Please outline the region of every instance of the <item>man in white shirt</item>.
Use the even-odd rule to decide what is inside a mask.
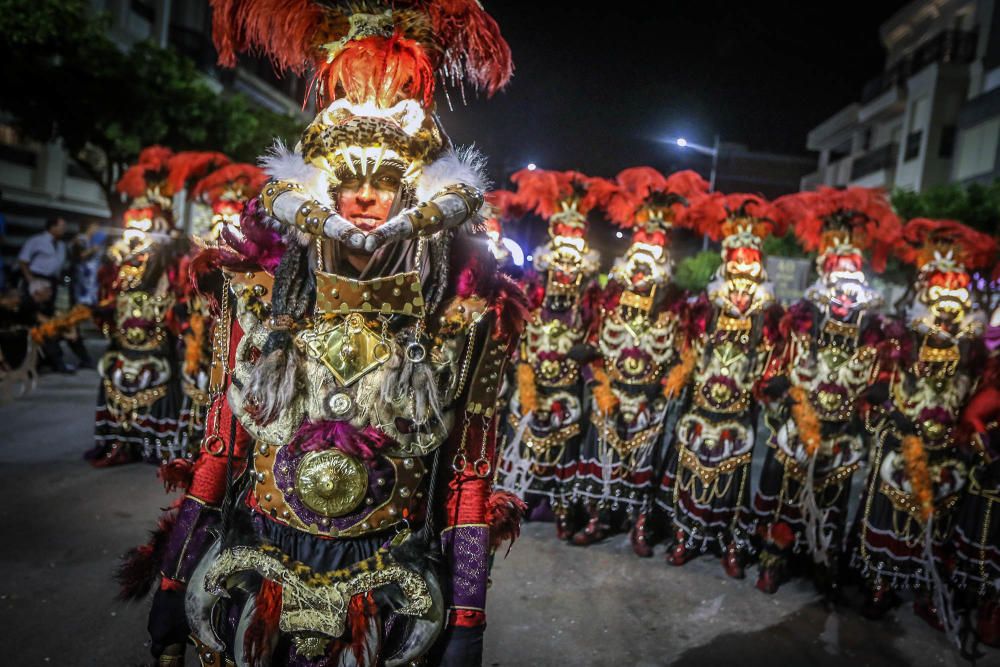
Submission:
[[[62,239],[66,229],[66,223],[63,218],[57,217],[46,220],[46,231],[30,237],[21,248],[18,258],[27,285],[36,280],[44,280],[52,286],[50,299],[41,309],[45,316],[53,316],[56,290],[61,277],[66,259],[66,247]]]

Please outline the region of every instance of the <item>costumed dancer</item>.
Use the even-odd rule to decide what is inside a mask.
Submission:
[[[532,211],[548,221],[549,242],[533,250],[534,274],[524,278],[532,309],[515,363],[514,388],[509,407],[500,486],[527,501],[534,519],[544,518],[554,511],[559,539],[567,539],[571,534],[570,496],[586,411],[580,360],[575,354],[585,341],[591,318],[586,296],[597,288],[593,280],[599,267],[599,257],[587,241],[587,215],[595,203],[588,191],[589,178],[579,173],[524,169],[511,176],[518,190],[507,206]]]
[[[682,209],[707,194],[708,183],[694,172],[684,171],[667,177],[646,166],[621,171],[613,182],[600,180],[591,185],[612,223],[633,231],[630,246],[611,270],[591,339],[595,352],[591,367],[593,380],[590,418],[573,489],[588,509],[588,524],[573,536],[573,544],[587,546],[632,523],[631,542],[636,553],[644,558],[652,555],[648,523],[655,484],[673,428],[663,428],[675,420],[680,398],[695,363],[694,353],[682,331],[684,296],[671,284],[672,262],[669,251],[671,230],[682,216]]]
[[[852,480],[868,450],[863,423],[864,393],[879,377],[878,346],[882,342],[881,295],[869,285],[863,269],[864,251],[872,252],[872,269],[882,272],[892,244],[897,241],[902,228],[883,192],[864,188],[839,189],[823,188],[816,192],[797,193],[778,199],[774,204],[786,216],[804,250],[819,253],[815,262],[818,278],[806,291],[803,299],[789,308],[780,323],[786,340],[782,361],[787,381],[772,382],[765,419],[769,427],[768,448],[752,506],[757,519],[756,532],[763,542],[757,588],[767,593],[774,593],[788,576],[789,560],[797,554],[810,554],[822,581],[833,582],[843,540]]]
[[[721,241],[723,262],[706,289],[708,295],[689,305],[688,332],[697,360],[691,382],[687,407],[679,420],[660,489],[671,513],[675,541],[666,558],[670,564],[681,565],[709,550],[721,556],[725,572],[732,577],[743,578],[745,563],[751,549],[746,530],[750,517],[750,468],[756,433],[758,408],[755,396],[780,373],[780,307],[775,303],[772,286],[767,280],[762,251],[763,241],[779,224],[778,214],[768,202],[755,195],[735,194],[709,196],[688,210],[693,225],[715,241]]]
[[[277,145],[264,166],[271,179],[244,212],[239,256],[220,252],[219,262],[228,265],[214,349],[222,369],[207,419],[208,429],[185,499],[151,544],[132,555],[156,559],[163,574],[150,617],[153,651],[164,665],[180,659],[189,631],[202,664],[301,665],[405,665],[427,655],[431,664],[476,665],[481,659],[489,553],[504,533],[513,533],[519,500],[491,494],[496,434],[495,394],[527,310],[518,288],[498,274],[479,225],[485,185],[479,154],[453,149],[433,110],[435,73],[464,79],[489,94],[503,86],[511,74],[509,51],[494,21],[476,2],[366,3],[246,2],[214,2],[214,34],[223,64],[232,64],[239,49],[266,52],[280,69],[316,68],[317,114],[293,152]],[[128,561],[125,574],[145,569]],[[132,593],[151,582],[131,581]]]
[[[178,323],[175,311],[181,279],[179,266],[188,244],[174,229],[172,201],[174,192],[168,180],[171,150],[154,145],[141,151],[138,163],[127,170],[117,185],[118,191],[131,198],[121,239],[112,244],[99,273],[101,281],[101,300],[94,313],[111,345],[98,365],[101,382],[98,396],[94,447],[86,456],[96,468],[143,460],[160,464],[196,453],[177,447],[178,418],[182,396],[177,375]]]
[[[184,216],[177,216],[186,220],[190,250],[183,260],[179,274],[180,283],[175,290],[179,296],[176,312],[180,332],[179,367],[179,379],[183,395],[178,417],[177,448],[198,452],[204,431],[204,414],[210,402],[207,391],[208,373],[208,360],[211,356],[210,341],[207,334],[211,326],[211,317],[204,300],[193,287],[188,275],[191,261],[207,244],[213,242],[213,224],[204,204],[196,192],[198,182],[210,172],[228,166],[232,161],[222,153],[203,151],[186,151],[175,154],[170,161],[169,182],[173,191],[184,194]],[[175,465],[184,466],[183,459]]]
[[[191,279],[194,266],[196,279],[198,262],[194,259],[207,248],[226,246],[226,238],[240,238],[239,218],[248,200],[257,196],[267,177],[261,169],[251,164],[226,164],[206,175],[190,187],[191,198],[197,207],[205,209],[206,214],[199,216],[193,215],[192,240],[194,248],[191,262],[188,267],[185,295],[186,316],[182,332],[183,350],[180,374],[184,398],[180,417],[179,446],[199,445],[204,434],[206,411],[211,401],[209,387],[215,319],[208,302]],[[216,288],[209,293],[217,293],[221,283],[221,275],[216,274],[212,284]],[[205,253],[205,258],[214,256],[213,253]]]
[[[914,295],[905,312],[905,326],[886,327],[888,358],[884,363],[890,372],[882,405],[872,409],[869,427],[874,436],[869,473],[859,515],[857,545],[852,561],[864,578],[869,594],[862,613],[871,618],[881,617],[896,601],[898,591],[915,590],[914,611],[934,626],[941,627],[955,640],[957,624],[946,586],[945,562],[950,559],[949,549],[955,508],[967,486],[967,468],[955,443],[957,421],[985,361],[981,339],[985,318],[972,299],[970,270],[987,265],[996,253],[994,240],[955,221],[915,219],[904,225],[902,242],[897,245],[899,259],[918,268]]]
[[[973,463],[969,472],[969,483],[963,500],[956,514],[954,534],[955,564],[953,583],[964,595],[963,603],[976,613],[975,637],[982,643],[1000,649],[1000,307],[993,312],[983,339],[990,354],[977,390],[963,410],[958,440],[973,452]]]

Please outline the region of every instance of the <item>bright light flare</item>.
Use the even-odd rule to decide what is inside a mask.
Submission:
[[[537,165],[534,163],[529,163],[526,168],[530,171],[533,171],[537,169]]]
[[[683,148],[687,146],[688,145],[688,141],[684,138],[680,138],[676,139],[676,145]]]
[[[503,238],[501,242],[506,249],[510,252],[513,263],[517,266],[523,266],[525,260],[525,256],[523,250],[517,242],[510,238]],[[529,255],[529,262],[531,258]]]

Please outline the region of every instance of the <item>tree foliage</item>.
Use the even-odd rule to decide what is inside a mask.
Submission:
[[[674,272],[673,282],[682,289],[694,292],[702,291],[706,286],[721,263],[722,259],[719,252],[715,250],[705,250],[684,259],[678,263]]]
[[[921,192],[915,192],[899,189],[894,190],[891,196],[891,202],[900,218],[905,221],[918,217],[956,220],[986,233],[996,233],[1000,228],[1000,180],[988,185],[974,184],[967,186],[951,184],[934,187]]]
[[[101,186],[113,213],[122,208],[113,186],[122,170],[133,161],[144,146],[157,143],[179,150],[212,150],[224,152],[239,161],[253,161],[277,137],[293,141],[302,130],[301,120],[253,106],[245,97],[237,94],[220,94],[193,62],[171,50],[143,41],[124,51],[108,35],[108,20],[90,15],[87,0],[0,0],[0,52],[5,66],[0,70],[0,84],[5,92],[0,108],[13,118],[13,124],[23,137],[44,143],[58,138],[79,167]]]

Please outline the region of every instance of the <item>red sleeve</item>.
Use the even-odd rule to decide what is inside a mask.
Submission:
[[[248,447],[252,446],[252,438],[239,422],[229,404],[227,391],[223,391],[214,398],[206,418],[206,433],[202,443],[200,456],[195,464],[192,482],[187,495],[209,505],[219,505],[225,493],[227,462],[231,451],[233,463],[244,464]],[[232,368],[235,361],[236,349],[244,333],[235,319],[231,325],[228,367]],[[230,380],[227,376],[227,389]]]

